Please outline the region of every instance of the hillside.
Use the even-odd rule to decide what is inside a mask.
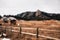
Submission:
[[[18,14],[15,16],[17,19],[24,20],[49,20],[53,19],[56,20],[60,20],[60,14],[50,13],[45,12],[38,10],[34,12],[29,11]]]

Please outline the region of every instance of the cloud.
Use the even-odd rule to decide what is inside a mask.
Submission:
[[[3,15],[4,14],[15,14],[20,13],[24,11],[28,11],[26,10],[31,11],[37,11],[35,10],[39,9],[46,12],[48,12],[52,13],[50,12],[55,13],[60,13],[60,1],[58,0],[0,0],[0,13]],[[2,14],[2,13],[3,13],[3,14]]]

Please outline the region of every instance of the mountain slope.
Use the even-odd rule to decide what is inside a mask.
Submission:
[[[48,20],[52,19],[56,20],[60,20],[60,14],[48,13],[38,10],[35,12],[29,12],[31,11],[24,12],[20,14],[17,14],[16,17],[17,19],[26,20]]]

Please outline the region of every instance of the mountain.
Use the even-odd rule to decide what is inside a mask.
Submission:
[[[56,20],[60,20],[60,14],[50,13],[45,12],[38,10],[34,12],[29,11],[25,12],[15,15],[4,15],[4,17],[13,17],[19,20],[52,20],[50,19]]]
[[[37,12],[29,12],[31,11],[24,12],[20,14],[18,14],[17,13],[16,18],[24,20],[47,20],[51,19],[50,15],[48,13],[40,11],[40,10],[35,11]]]

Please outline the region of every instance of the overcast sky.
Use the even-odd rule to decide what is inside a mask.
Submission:
[[[0,0],[0,14],[2,15],[7,14],[5,15],[12,14],[10,15],[14,14],[14,15],[22,12],[29,11],[36,11],[38,9],[42,11],[48,12],[51,13],[60,13],[60,0]]]

